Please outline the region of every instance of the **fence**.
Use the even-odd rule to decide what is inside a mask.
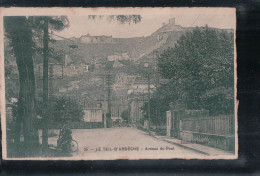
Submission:
[[[185,118],[180,120],[180,138],[183,140],[206,145],[226,150],[234,150],[234,116],[218,116],[216,117],[213,116],[209,117],[198,118],[194,117],[190,118]]]

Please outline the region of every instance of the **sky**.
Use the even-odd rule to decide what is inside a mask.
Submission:
[[[164,23],[168,23],[169,19],[175,18],[175,24],[180,25],[184,27],[188,27],[205,26],[206,24],[210,27],[225,29],[235,29],[235,14],[233,10],[220,8],[204,8],[200,10],[192,8],[185,8],[185,10],[177,8],[173,10],[159,10],[152,12],[153,10],[148,11],[146,10],[135,10],[131,13],[131,11],[126,14],[137,14],[142,16],[141,22],[136,24],[131,23],[121,24],[115,20],[115,21],[110,22],[105,18],[107,17],[105,14],[103,19],[95,19],[97,20],[88,19],[88,16],[68,16],[70,23],[70,27],[60,32],[56,32],[56,34],[67,38],[74,37],[80,37],[89,34],[93,36],[105,35],[109,36],[111,35],[115,38],[126,38],[148,36],[154,32],[161,27]]]
[[[236,25],[236,9],[232,8],[218,7],[219,8],[195,7],[191,8],[185,7],[169,7],[147,8],[136,7],[118,8],[107,8],[103,7],[93,8],[66,8],[55,7],[51,8],[6,8],[0,13],[4,16],[32,16],[36,15],[41,16],[56,16],[67,15],[70,22],[70,27],[60,32],[54,32],[66,38],[75,37],[79,37],[89,34],[93,36],[104,35],[110,36],[111,35],[116,38],[126,38],[148,36],[161,27],[163,23],[168,23],[169,19],[175,18],[176,24],[185,27],[198,27],[207,25],[211,27],[223,29],[235,29]],[[88,15],[141,15],[142,19],[140,23],[134,24],[119,24],[116,20],[110,23],[106,20],[95,20],[88,19]]]

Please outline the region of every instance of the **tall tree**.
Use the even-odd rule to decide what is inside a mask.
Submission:
[[[234,97],[234,42],[233,33],[211,29],[207,27],[201,28],[197,28],[190,32],[188,32],[179,39],[174,47],[170,48],[160,55],[159,62],[160,72],[162,76],[171,80],[166,86],[175,91],[169,91],[173,99],[180,99],[187,104],[189,109],[200,109],[202,108],[207,109],[216,114],[232,113],[234,109],[233,105]]]
[[[39,153],[37,149],[39,145],[38,132],[36,125],[35,110],[35,87],[34,64],[33,55],[36,53],[43,54],[42,41],[43,43],[43,30],[44,24],[43,20],[47,18],[48,19],[49,27],[50,31],[55,30],[61,30],[68,26],[69,23],[67,18],[63,16],[59,17],[39,17],[33,16],[29,17],[21,16],[17,17],[4,17],[4,23],[5,33],[14,56],[16,60],[18,70],[19,78],[19,92],[17,113],[16,120],[16,132],[15,143],[18,144],[20,143],[21,130],[23,129],[25,154],[32,156]],[[46,53],[52,53],[50,49],[47,49]],[[45,36],[49,37],[49,32]],[[52,40],[48,40],[48,42]]]
[[[197,28],[181,36],[176,45],[164,51],[158,58],[158,62],[160,73],[163,77],[169,79],[169,82],[162,85],[157,89],[151,100],[152,104],[151,106],[156,106],[161,110],[169,109],[169,102],[185,104],[188,109],[205,109],[210,110],[210,115],[230,114],[234,114],[234,43],[233,32],[229,32],[212,29],[206,27],[202,28]],[[163,104],[157,103],[156,95]],[[162,113],[158,112],[161,114],[161,118],[166,117]],[[143,110],[146,112],[148,108],[144,107]],[[152,116],[152,120],[157,118]]]
[[[36,32],[36,33],[40,33],[40,39],[42,36],[42,41],[43,49],[42,47],[43,61],[43,103],[45,107],[44,110],[43,116],[42,137],[42,143],[44,151],[46,151],[48,146],[48,124],[49,116],[52,115],[48,112],[50,111],[49,106],[49,93],[48,86],[49,88],[48,77],[49,68],[48,70],[49,62],[49,57],[54,53],[52,49],[50,48],[49,47],[49,43],[51,40],[49,34],[53,32],[54,31],[60,31],[69,26],[69,22],[67,18],[68,17],[62,16],[59,17],[55,16],[41,16],[39,17],[32,17],[32,23]]]
[[[15,17],[11,17],[9,16],[4,18],[4,26],[6,35],[10,41],[10,46],[12,47],[14,55],[16,59],[17,66],[19,74],[19,87],[18,108],[16,120],[16,132],[15,141],[18,146],[20,142],[21,129],[23,130],[24,140],[25,154],[28,156],[35,155],[35,153],[39,144],[38,131],[35,125],[35,81],[33,60],[32,55],[33,55],[33,51],[32,32],[28,18],[23,16]]]

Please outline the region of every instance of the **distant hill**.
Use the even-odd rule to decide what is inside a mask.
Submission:
[[[106,62],[108,56],[112,55],[116,53],[127,53],[131,58],[135,60],[139,60],[145,57],[151,57],[151,54],[156,50],[159,52],[161,52],[169,47],[173,47],[178,40],[185,32],[190,31],[194,29],[194,27],[184,27],[175,24],[175,18],[169,20],[169,23],[164,25],[149,36],[145,37],[125,38],[112,38],[112,36],[95,36],[85,35],[79,38],[71,38],[71,40],[58,40],[53,46],[56,51],[62,51],[63,54],[69,54],[71,58],[76,64],[83,62],[92,63],[97,57],[105,62]],[[72,44],[78,46],[78,48],[71,48]],[[232,32],[234,30],[225,29],[225,31]],[[220,31],[223,29],[215,29]]]
[[[54,95],[58,95],[75,96],[85,100],[84,104],[87,103],[87,107],[94,106],[98,103],[95,99],[100,100],[104,99],[106,94],[105,77],[107,70],[103,68],[108,65],[113,65],[109,72],[113,77],[112,84],[118,79],[125,76],[128,79],[138,76],[144,80],[138,81],[145,83],[143,75],[145,75],[144,64],[148,62],[150,68],[154,69],[156,65],[155,50],[159,54],[169,47],[174,47],[179,38],[188,31],[195,29],[193,28],[188,28],[176,25],[174,19],[171,19],[168,24],[165,24],[149,36],[145,37],[125,38],[114,38],[111,36],[95,36],[85,35],[78,38],[73,37],[68,40],[58,40],[55,42],[49,44],[53,51],[50,55],[50,63],[60,62],[65,64],[65,55],[69,55],[71,62],[75,67],[79,67],[79,65],[89,65],[89,68],[94,68],[87,72],[82,74],[78,74],[78,71],[73,72],[71,77],[65,75],[63,79],[56,79],[53,82]],[[17,78],[18,73],[15,58],[9,50],[8,41],[5,41],[5,68],[10,68],[9,73],[9,77],[6,73],[6,78],[10,77]],[[39,69],[39,65],[42,65],[43,58],[42,54],[34,54],[34,59],[36,79],[36,91],[41,97],[42,85],[42,81],[39,76],[43,71]],[[117,86],[125,85],[120,90],[112,91],[112,96],[116,99],[115,97],[126,96],[129,86],[129,79],[127,83],[123,81]],[[12,89],[18,86],[14,86],[13,82],[18,85],[17,79],[6,79],[7,91],[17,93],[17,89],[13,90]],[[108,56],[115,55],[115,54],[120,55],[120,53],[128,56],[128,60],[115,60],[108,62]],[[224,31],[232,32],[234,30],[226,29]],[[54,76],[57,72],[57,68],[54,72]],[[214,30],[223,31],[222,29],[216,29]],[[14,96],[11,92],[10,95]],[[155,78],[151,78],[152,81]]]

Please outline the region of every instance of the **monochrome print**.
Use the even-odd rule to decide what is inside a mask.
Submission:
[[[153,159],[170,159],[174,158],[189,159],[237,159],[237,127],[236,116],[237,112],[236,91],[236,59],[235,36],[236,17],[235,10],[231,8],[121,8],[112,10],[108,8],[88,9],[76,9],[73,13],[67,9],[45,9],[23,10],[16,14],[12,9],[2,9],[3,39],[4,44],[1,63],[3,67],[4,77],[0,79],[3,85],[1,101],[1,118],[3,133],[3,159],[76,160]]]

